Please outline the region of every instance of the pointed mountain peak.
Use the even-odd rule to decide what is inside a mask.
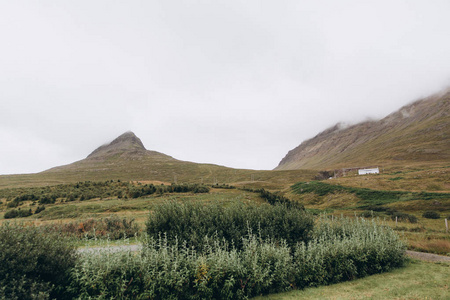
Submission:
[[[134,149],[146,150],[142,142],[133,132],[129,131],[128,131],[118,137],[109,144],[110,145],[115,145],[122,144],[120,145],[130,146]]]
[[[128,152],[139,152],[146,151],[146,149],[141,141],[133,132],[129,131],[114,139],[112,142],[101,146],[92,152],[88,157],[89,158],[102,156],[119,153]]]

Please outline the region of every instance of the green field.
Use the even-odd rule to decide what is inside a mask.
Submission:
[[[450,276],[450,263],[432,263],[415,260],[411,260],[406,267],[394,270],[388,273],[379,274],[353,281],[326,286],[294,291],[261,297],[252,298],[255,299],[282,300],[299,299],[331,299],[335,300],[342,299],[434,299],[448,299],[450,292],[449,280]]]
[[[124,181],[130,174],[114,180],[106,179],[100,173],[90,179],[101,178],[101,181],[76,181],[73,175],[59,177],[54,174],[19,175],[0,178],[0,219],[0,223],[7,221],[4,214],[11,210],[32,211],[30,216],[11,219],[22,223],[43,226],[49,230],[73,234],[78,237],[77,244],[93,246],[106,243],[97,239],[120,237],[122,233],[114,235],[106,229],[107,224],[114,222],[122,223],[133,220],[133,229],[119,229],[129,237],[143,232],[149,215],[156,207],[169,201],[181,204],[195,202],[206,204],[219,204],[225,208],[236,202],[259,205],[270,203],[261,191],[263,187],[275,199],[282,199],[302,205],[310,212],[318,216],[324,214],[328,216],[373,219],[382,226],[388,225],[398,233],[409,249],[446,255],[450,255],[450,233],[445,231],[444,219],[450,216],[450,195],[447,182],[449,167],[433,167],[428,168],[392,169],[377,176],[358,176],[351,173],[344,177],[323,181],[313,181],[317,171],[279,171],[221,170],[222,174],[212,172],[207,176],[185,181],[183,176],[177,175],[175,185],[168,175],[167,181],[144,180],[145,174],[141,172],[135,181]],[[390,272],[348,282],[266,296],[269,299],[361,299],[365,298],[382,299],[388,298],[399,299],[443,299],[449,289],[445,279],[449,274],[449,265],[411,261],[406,267]],[[198,186],[209,179],[208,192],[182,191],[181,186]],[[440,219],[429,219],[422,216],[427,210],[439,213]],[[192,172],[196,178],[198,169],[185,168],[186,173]],[[152,185],[156,190],[151,194],[145,194]],[[119,239],[116,243],[129,243]],[[78,238],[84,236],[87,240],[82,241]]]

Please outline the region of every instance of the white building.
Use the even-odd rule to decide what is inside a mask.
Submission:
[[[379,174],[379,169],[377,166],[377,168],[361,169],[358,170],[358,175],[375,174]]]

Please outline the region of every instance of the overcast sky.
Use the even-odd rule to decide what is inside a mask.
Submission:
[[[356,123],[370,118],[379,119],[413,101],[450,86],[450,0],[326,1],[251,1],[247,0],[135,1],[90,0],[86,1],[0,1],[0,174],[31,173],[83,159],[97,147],[131,129],[147,147],[183,160],[218,164],[236,168],[273,169],[292,148],[338,122]]]

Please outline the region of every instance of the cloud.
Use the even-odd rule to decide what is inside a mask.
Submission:
[[[5,138],[17,135],[23,140],[33,136],[35,145],[48,150],[39,153],[39,160],[47,167],[83,158],[98,146],[128,130],[133,130],[147,147],[182,159],[245,168],[272,169],[289,150],[328,127],[340,122],[356,123],[371,118],[381,118],[411,101],[438,91],[450,83],[450,20],[447,15],[450,5],[448,1],[316,1],[137,1],[117,2],[101,0],[97,1],[38,1],[4,2],[0,4],[0,34],[4,46],[0,50],[0,128]],[[20,149],[28,149],[18,142],[6,143],[3,150],[11,172],[37,171],[34,162]]]

